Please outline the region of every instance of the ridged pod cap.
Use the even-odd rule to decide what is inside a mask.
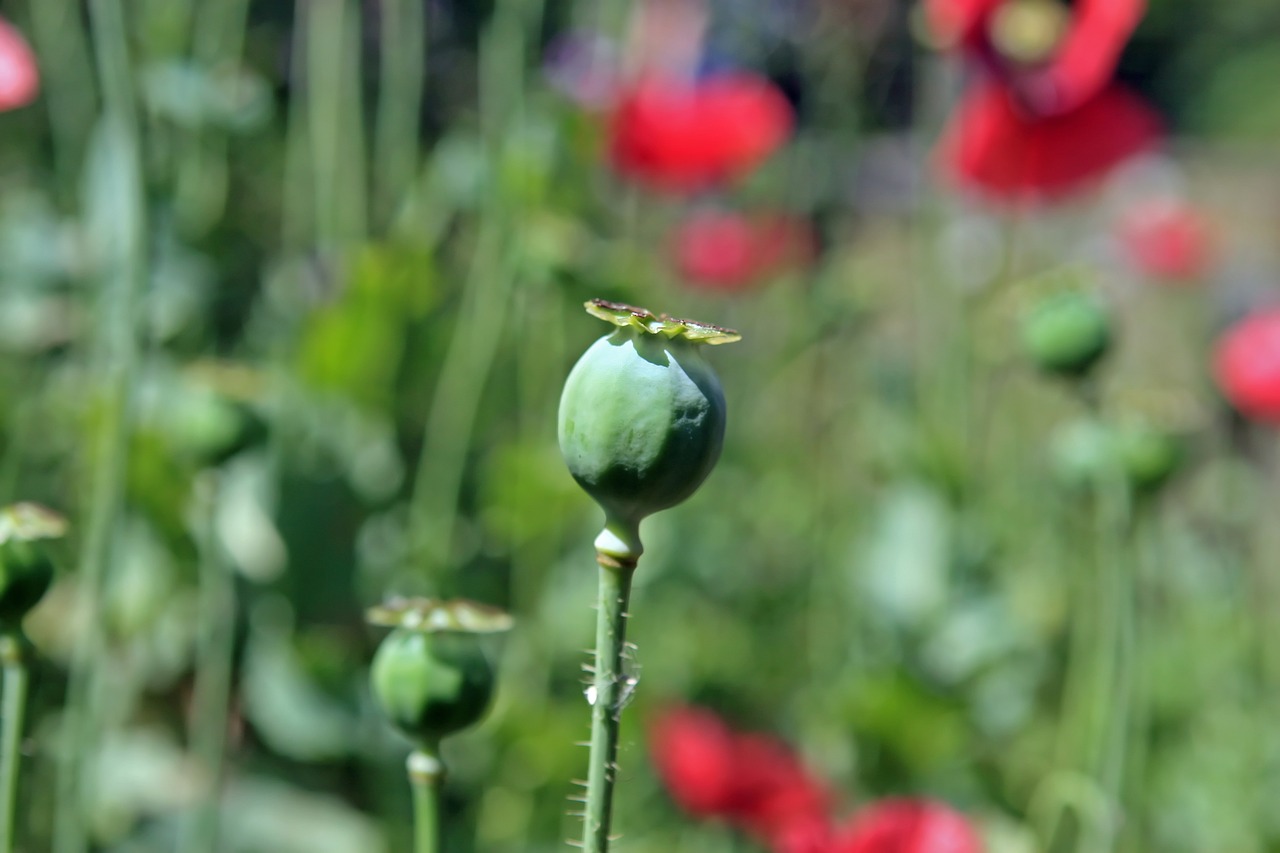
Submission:
[[[32,503],[19,503],[0,509],[0,631],[9,631],[20,626],[21,621],[46,593],[54,578],[54,563],[48,549],[48,540],[60,538],[65,534],[67,525],[62,517],[43,507]]]
[[[494,688],[494,672],[480,645],[478,634],[507,630],[511,625],[510,617],[501,611],[466,600],[398,599],[370,611],[368,620],[375,624],[396,626],[380,645],[373,660],[370,679],[373,696],[392,724],[406,736],[420,745],[433,745],[445,736],[478,722],[487,710]]]
[[[659,315],[631,306],[595,300],[586,304],[588,312],[618,327],[588,348],[567,377],[559,408],[559,444],[570,473],[606,513],[605,529],[595,543],[598,550],[615,558],[633,560],[642,552],[638,529],[641,520],[651,514],[678,504],[693,494],[712,470],[721,452],[726,420],[725,400],[718,377],[701,355],[702,346],[737,341],[738,333],[711,325]]]

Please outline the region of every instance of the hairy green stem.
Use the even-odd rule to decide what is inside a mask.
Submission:
[[[0,708],[0,816],[0,852],[12,853],[14,847],[16,806],[21,755],[22,732],[27,693],[28,675],[22,652],[23,638],[19,632],[15,631],[0,636],[0,663],[3,667],[3,704]]]
[[[616,778],[620,713],[625,700],[623,662],[627,613],[635,562],[617,559],[602,554],[597,558],[600,565],[595,665],[593,684],[591,736],[587,793],[584,816],[582,849],[588,853],[605,853],[609,847],[613,794]]]
[[[414,818],[414,853],[437,853],[441,848],[440,788],[444,777],[444,768],[435,749],[421,747],[411,753],[407,762],[407,773],[413,796]]]

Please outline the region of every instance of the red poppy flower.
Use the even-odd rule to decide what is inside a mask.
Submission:
[[[1184,202],[1164,199],[1144,202],[1127,212],[1118,223],[1117,233],[1122,249],[1135,268],[1149,278],[1168,281],[1189,281],[1202,278],[1211,264],[1214,252],[1211,230],[1205,219],[1192,207]]]
[[[695,214],[679,226],[672,238],[672,252],[678,273],[691,284],[711,290],[730,292],[742,290],[790,267],[802,265],[812,257],[815,249],[812,231],[803,220],[784,216],[770,216],[754,220],[736,213],[706,211]]]
[[[6,21],[0,18],[0,111],[12,110],[26,105],[35,99],[39,88],[39,76],[34,55],[19,31]]]
[[[982,853],[982,843],[977,833],[964,816],[943,804],[925,800],[889,799],[871,806],[857,816],[837,845],[838,853]]]
[[[1069,7],[1052,0],[928,0],[926,10],[930,23],[943,40],[956,45],[987,72],[990,80],[964,98],[941,143],[941,163],[957,183],[980,190],[995,199],[1018,202],[1055,199],[1085,186],[1125,160],[1153,146],[1161,134],[1161,123],[1152,109],[1136,95],[1111,82],[1121,51],[1144,13],[1145,0],[1079,0]]]
[[[1077,109],[1104,90],[1110,82],[1123,49],[1145,12],[1145,0],[1077,0],[1071,11],[1071,24],[1048,65],[1029,73],[1022,85],[1027,101],[1042,115],[1055,115]]]
[[[1214,361],[1214,372],[1221,391],[1228,401],[1246,417],[1280,426],[1280,308],[1271,308],[1250,315],[1227,331],[1217,344]]]
[[[945,47],[957,47],[988,70],[996,79],[1016,90],[1025,109],[1037,115],[1053,115],[1074,110],[1101,92],[1110,82],[1122,50],[1145,12],[1145,0],[1077,0],[1069,9],[1055,0],[926,0],[925,12],[931,28]]]
[[[834,853],[835,831],[829,820],[824,818],[799,821],[790,823],[779,831],[772,840],[774,853]]]
[[[622,94],[610,125],[610,157],[615,168],[622,174],[657,188],[675,191],[694,191],[733,179],[757,167],[785,141],[792,129],[794,115],[784,95],[769,80],[745,74],[729,74],[689,83],[661,76],[645,76]]]
[[[775,842],[794,826],[824,823],[829,796],[823,786],[811,777],[795,756],[782,744],[766,736],[734,733],[710,711],[688,708],[668,712],[652,727],[650,740],[652,757],[658,772],[676,802],[689,813],[702,818],[720,818],[764,841]]]
[[[942,168],[958,184],[979,190],[992,197],[1012,201],[1052,200],[1088,185],[1125,160],[1155,145],[1161,134],[1160,118],[1138,97],[1120,86],[1110,87],[1072,112],[1046,117],[1032,117],[1020,109],[1013,93],[1003,86],[987,85],[967,95],[940,142],[939,155]]]

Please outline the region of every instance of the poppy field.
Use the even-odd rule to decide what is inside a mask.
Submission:
[[[1279,2],[1254,0],[0,0],[0,853],[607,853],[1277,853],[1280,839],[1280,323]]]

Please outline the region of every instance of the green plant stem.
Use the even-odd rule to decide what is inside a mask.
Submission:
[[[362,239],[365,227],[364,159],[359,84],[359,31],[357,13],[347,0],[308,0],[306,89],[316,241],[320,248],[331,249]]]
[[[410,513],[414,523],[416,562],[438,594],[451,553],[458,502],[475,425],[483,393],[503,339],[515,273],[511,250],[504,250],[504,238],[495,219],[481,223],[476,252],[465,288],[457,325],[442,365],[424,430]]]
[[[1135,508],[1134,531],[1133,581],[1130,586],[1132,616],[1130,657],[1132,670],[1129,705],[1123,762],[1123,793],[1127,815],[1121,839],[1121,849],[1140,851],[1150,847],[1146,834],[1146,795],[1150,741],[1152,682],[1148,666],[1152,615],[1144,605],[1145,584],[1160,573],[1168,562],[1162,559],[1160,520],[1155,506],[1145,504]]]
[[[118,217],[109,234],[93,236],[113,242],[104,248],[107,264],[104,274],[105,284],[98,313],[103,352],[93,354],[106,363],[99,383],[104,390],[101,417],[91,457],[90,481],[83,546],[79,556],[79,603],[76,619],[80,629],[73,649],[64,723],[66,736],[57,776],[57,807],[53,843],[55,853],[83,853],[89,847],[85,817],[91,775],[84,772],[84,763],[94,752],[94,718],[102,711],[93,694],[93,679],[105,669],[100,660],[105,645],[100,614],[113,534],[123,501],[129,454],[133,382],[137,358],[136,308],[147,274],[146,217],[133,76],[125,16],[120,0],[94,0],[89,4],[91,32],[102,89],[104,110],[101,139],[108,143],[114,159],[110,167],[126,173],[119,178]]]
[[[426,49],[424,0],[385,0],[381,5],[381,79],[376,130],[374,171],[379,212],[384,222],[390,222],[413,185],[419,158],[419,139]]]
[[[197,128],[187,133],[184,139],[178,163],[174,193],[175,211],[185,226],[198,235],[204,233],[224,214],[228,195],[229,173],[226,132],[208,131]],[[248,17],[249,0],[220,0],[216,3],[203,3],[196,9],[193,57],[208,74],[222,66],[240,63]]]
[[[414,816],[414,853],[436,853],[441,849],[440,840],[441,835],[440,790],[444,775],[444,769],[435,748],[421,747],[410,754],[407,763],[407,773],[413,796]]]
[[[598,553],[600,569],[590,751],[582,849],[588,853],[605,853],[609,846],[614,785],[616,781],[619,723],[624,698],[623,687],[625,676],[622,670],[627,612],[635,564],[635,560],[620,560]]]
[[[1136,634],[1136,579],[1132,547],[1133,517],[1128,485],[1118,473],[1101,484],[1093,498],[1088,533],[1096,551],[1073,597],[1072,643],[1068,663],[1059,760],[1065,771],[1080,773],[1100,798],[1100,810],[1076,842],[1075,849],[1098,853],[1115,849],[1120,801],[1125,788],[1126,758],[1129,754],[1128,740],[1133,731],[1133,689]],[[1042,839],[1051,845],[1053,836]]]
[[[3,667],[3,705],[0,709],[0,775],[0,852],[11,853],[14,847],[16,804],[21,756],[21,744],[28,683],[28,673],[23,657],[23,638],[19,632],[13,631],[0,636],[0,663]]]
[[[307,131],[310,107],[306,97],[296,96],[289,99],[287,126],[284,145],[283,184],[281,222],[281,242],[285,252],[297,252],[310,246],[314,215],[310,181],[310,156]],[[288,75],[294,86],[305,78],[307,65],[307,44],[312,8],[311,0],[296,0],[294,7],[294,23],[290,49],[291,59]]]
[[[29,4],[33,41],[40,59],[42,102],[47,106],[50,125],[50,139],[60,193],[65,198],[70,196],[77,185],[90,128],[97,109],[97,96],[93,85],[87,40],[81,20],[81,3],[73,0],[36,0]]]
[[[501,345],[506,342],[505,328],[520,268],[522,240],[517,218],[501,188],[495,185],[486,195],[476,236],[475,250],[466,277],[457,322],[441,368],[426,421],[410,509],[415,532],[413,547],[415,562],[434,593],[440,592],[445,569],[450,561],[460,493],[481,400]],[[542,18],[541,2],[506,0],[497,6],[481,46],[480,93],[482,140],[494,175],[501,173],[502,148],[511,127],[522,114],[523,59],[527,32],[536,32]]]
[[[1128,546],[1132,529],[1132,512],[1127,484],[1118,478],[1105,484],[1099,500],[1096,540],[1099,548],[1096,600],[1102,623],[1095,650],[1094,677],[1091,696],[1093,728],[1089,746],[1090,769],[1106,799],[1112,814],[1086,849],[1090,851],[1110,851],[1115,845],[1131,711],[1132,676],[1134,633],[1134,591],[1133,554]]]
[[[209,791],[191,815],[184,829],[180,850],[184,853],[210,853],[217,849],[220,790],[225,762],[226,735],[231,688],[235,622],[235,589],[230,567],[220,558],[213,532],[213,516],[216,510],[216,485],[210,482],[200,513],[197,535],[200,550],[199,609],[197,632],[197,654],[192,717],[192,750],[208,779]]]

